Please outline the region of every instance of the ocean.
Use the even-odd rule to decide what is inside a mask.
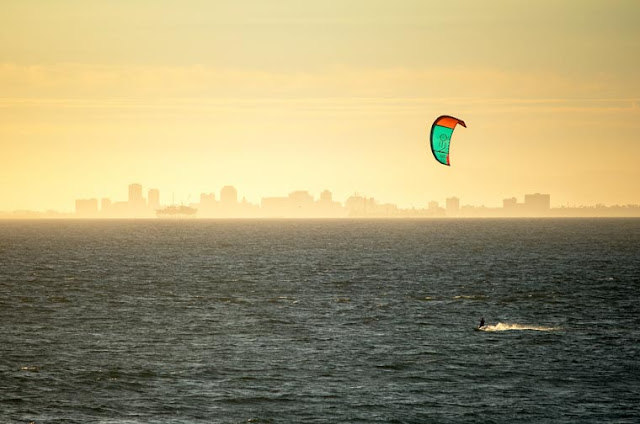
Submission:
[[[280,220],[0,221],[0,423],[604,423],[639,423],[640,415],[640,219],[482,219],[346,220]],[[482,316],[488,326],[482,331],[475,330]]]

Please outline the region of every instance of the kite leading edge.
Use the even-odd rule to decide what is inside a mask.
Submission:
[[[451,138],[453,131],[457,124],[459,124],[466,128],[466,124],[461,120],[451,116],[444,115],[437,118],[432,125],[430,135],[430,144],[432,152],[437,161],[450,167],[449,154]]]

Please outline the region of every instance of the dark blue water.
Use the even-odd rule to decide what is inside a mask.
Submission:
[[[542,220],[254,221],[0,221],[0,423],[75,423],[539,423],[634,423],[640,421],[640,219],[546,219]],[[473,331],[482,315],[490,331]]]

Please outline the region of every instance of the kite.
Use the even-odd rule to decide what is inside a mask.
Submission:
[[[437,118],[432,125],[430,135],[430,142],[431,150],[436,160],[445,165],[450,166],[449,155],[451,136],[456,125],[459,124],[466,128],[466,124],[463,121],[451,116],[444,115]]]

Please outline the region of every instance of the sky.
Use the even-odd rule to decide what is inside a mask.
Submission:
[[[539,192],[551,194],[551,205],[640,204],[640,2],[632,0],[447,1],[407,0],[245,0],[223,1],[111,0],[20,0],[0,3],[0,211],[23,209],[72,211],[76,197],[126,200],[128,183],[160,189],[162,203],[198,201],[200,193],[219,192],[224,185],[233,185],[250,202],[259,203],[262,197],[286,195],[295,190],[307,190],[316,197],[327,188],[339,202],[356,193],[404,207],[419,207],[457,195],[462,204],[500,206],[504,198]],[[443,113],[465,120],[467,128],[458,127],[453,134],[450,167],[438,164],[427,147],[431,122]]]

